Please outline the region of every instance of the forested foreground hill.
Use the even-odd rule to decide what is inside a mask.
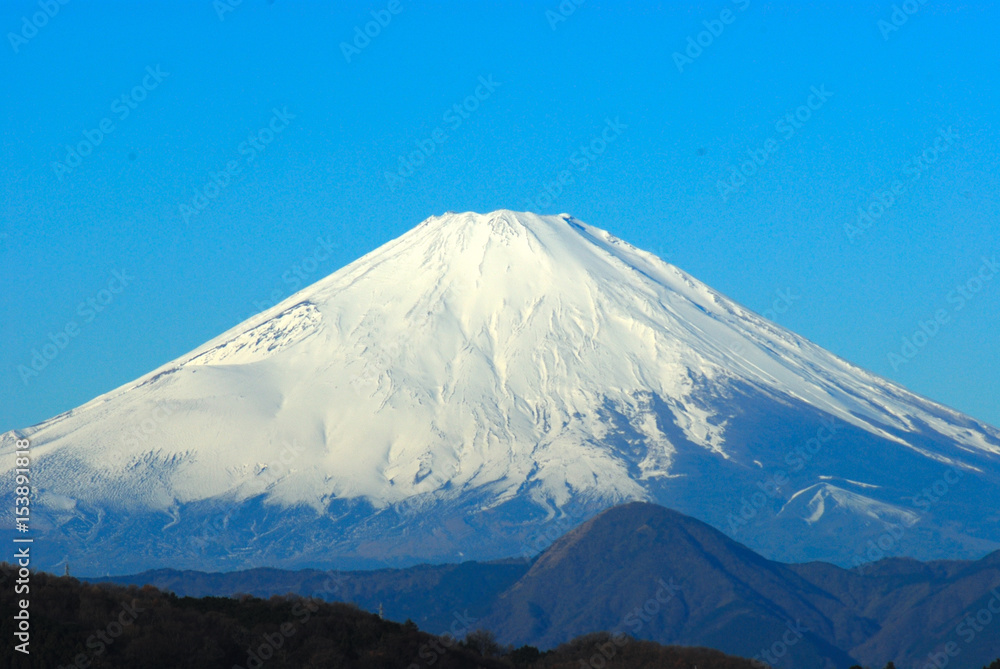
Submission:
[[[753,658],[782,667],[884,667],[890,662],[902,669],[979,669],[1000,656],[1000,550],[975,561],[942,561],[923,563],[908,558],[886,558],[851,571],[825,563],[786,564],[770,561],[697,519],[649,503],[631,502],[610,509],[565,534],[534,559],[435,565],[361,572],[288,571],[265,569],[226,573],[161,570],[107,579],[121,584],[150,585],[184,596],[228,596],[246,592],[261,597],[289,593],[351,603],[394,620],[411,619],[430,633],[446,633],[456,625],[491,630],[501,643],[549,650],[586,634],[602,631],[620,632],[665,645],[713,648],[733,656]]]
[[[30,576],[30,593],[15,596],[16,567],[0,562],[0,635],[3,639],[2,665],[16,669],[108,668],[151,669],[257,669],[264,667],[279,669],[465,669],[763,669],[765,664],[703,648],[668,646],[605,633],[584,635],[544,653],[531,646],[514,647],[497,644],[491,633],[473,628],[475,620],[456,615],[455,635],[434,636],[420,631],[413,622],[392,622],[353,606],[290,595],[259,599],[252,596],[183,598],[151,587],[83,583],[74,578],[35,573]],[[14,652],[16,598],[30,597],[30,656]],[[1000,669],[999,659],[983,669]]]
[[[276,596],[266,600],[250,597],[181,598],[149,586],[140,587],[82,583],[74,578],[33,573],[28,595],[14,595],[15,568],[3,562],[0,569],[4,667],[54,669],[61,667],[171,669],[191,668],[388,669],[496,669],[517,667],[545,669],[578,669],[582,666],[617,668],[660,667],[688,669],[752,669],[751,661],[700,648],[667,647],[623,636],[587,635],[543,654],[528,646],[516,649],[498,646],[488,633],[473,631],[462,643],[449,636],[433,636],[420,631],[415,624],[388,621],[350,605],[289,596]],[[30,657],[14,651],[14,598],[30,597]],[[469,630],[455,629],[460,636]]]

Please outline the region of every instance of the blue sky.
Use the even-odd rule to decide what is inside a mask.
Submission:
[[[678,2],[319,2],[209,0],[141,3],[7,0],[0,11],[0,81],[3,91],[0,173],[0,320],[0,430],[25,427],[86,402],[186,352],[303,285],[317,280],[436,213],[507,208],[574,215],[666,258],[722,292],[849,360],[992,424],[1000,426],[1000,272],[992,265],[1000,250],[1000,98],[1000,5],[994,2],[797,2],[734,1]],[[49,343],[51,358],[36,375],[23,372]],[[573,181],[552,186],[567,169]]]

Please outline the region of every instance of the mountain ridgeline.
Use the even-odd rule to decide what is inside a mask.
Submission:
[[[246,596],[234,597],[181,598],[148,586],[85,585],[72,578],[39,573],[32,576],[32,606],[33,634],[28,654],[12,652],[5,654],[8,669],[80,668],[99,669],[349,669],[575,669],[582,667],[632,669],[663,667],[714,669],[754,669],[754,662],[709,649],[671,647],[605,634],[588,635],[543,653],[533,647],[503,647],[487,632],[463,629],[461,642],[454,634],[436,636],[420,631],[412,621],[394,622],[346,604],[332,604],[309,598],[275,596],[265,600]],[[5,613],[14,608],[10,587],[0,590],[0,633],[9,640],[15,629],[15,620]],[[0,562],[0,583],[16,580],[17,566]]]
[[[288,593],[352,603],[395,620],[410,619],[433,634],[480,628],[493,632],[500,643],[551,649],[587,634],[602,632],[665,644],[710,648],[775,666],[883,667],[891,661],[900,669],[922,669],[942,662],[953,669],[980,669],[1000,655],[1000,551],[976,561],[921,562],[894,557],[849,570],[825,563],[785,564],[767,560],[701,521],[653,504],[630,503],[609,510],[569,531],[533,560],[516,559],[354,572],[255,570],[224,574],[161,570],[115,579],[119,583],[150,584],[188,596],[229,595],[242,592],[265,596]]]

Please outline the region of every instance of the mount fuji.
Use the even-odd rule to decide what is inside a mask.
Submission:
[[[1000,431],[865,371],[735,303],[673,265],[568,215],[550,216],[502,211],[437,216],[172,362],[60,416],[0,437],[4,499],[13,497],[16,439],[31,442],[35,565],[53,570],[68,560],[78,573],[120,574],[162,567],[231,570],[258,566],[355,568],[533,555],[566,530],[615,504],[631,500],[653,501],[701,519],[773,560],[824,560],[848,566],[894,554],[926,559],[978,558],[1000,547]],[[13,533],[9,516],[0,532]]]

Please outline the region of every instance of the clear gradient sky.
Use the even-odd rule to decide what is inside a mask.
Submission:
[[[36,424],[148,372],[434,215],[447,211],[510,209],[567,212],[664,257],[720,291],[849,360],[996,426],[1000,421],[1000,275],[990,263],[1000,252],[1000,4],[919,0],[892,2],[717,0],[696,3],[608,0],[525,2],[206,0],[111,2],[5,0],[0,11],[0,121],[0,254],[2,285],[0,356],[0,431]],[[36,375],[23,372],[50,341],[63,345]],[[858,226],[859,206],[875,214]]]

